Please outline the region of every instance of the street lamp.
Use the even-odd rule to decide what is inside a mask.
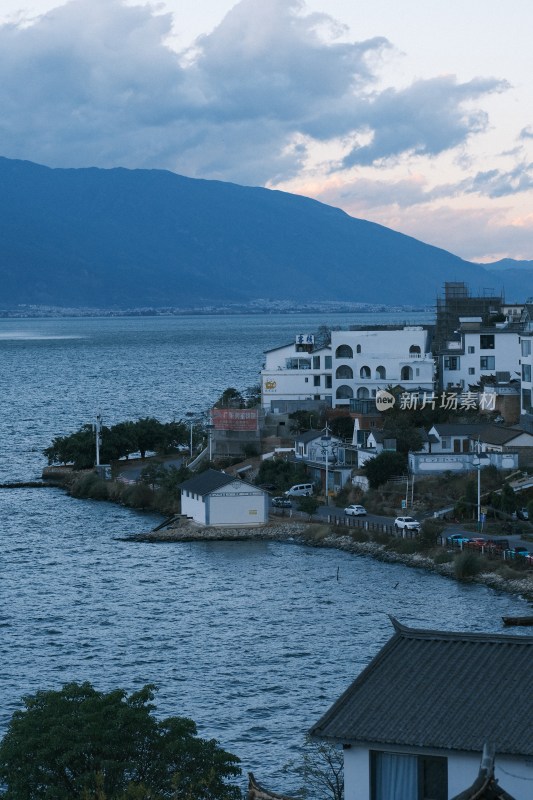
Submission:
[[[195,414],[194,412],[186,412],[185,416],[189,418],[190,432],[190,448],[189,446],[190,454],[190,458],[192,461],[193,453],[193,429]]]
[[[473,465],[477,471],[477,522],[478,532],[481,532],[482,528],[481,521],[481,481],[480,479],[482,467],[486,465],[487,461],[487,457],[480,454],[479,447],[479,440],[477,444],[478,449],[472,460]]]
[[[209,461],[211,464],[212,458],[212,431],[214,427],[213,423],[210,420],[210,422],[206,424],[206,426],[208,433],[208,437],[209,457]]]
[[[96,418],[96,423],[94,427],[95,432],[96,446],[96,467],[100,467],[100,456],[101,434],[102,418],[100,413],[98,411]]]
[[[324,433],[321,437],[322,449],[325,455],[325,500],[326,506],[329,506],[329,455],[332,438],[330,434],[331,432],[327,422]]]

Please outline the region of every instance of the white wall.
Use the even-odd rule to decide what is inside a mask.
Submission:
[[[333,405],[336,407],[349,405],[349,398],[336,397],[342,392],[341,387],[349,387],[354,398],[361,397],[363,392],[366,397],[374,397],[378,389],[385,389],[390,385],[401,384],[407,391],[422,388],[429,392],[433,391],[434,369],[434,361],[429,349],[428,331],[420,326],[407,326],[392,330],[333,331],[331,341],[332,365]],[[336,377],[340,368],[348,368],[352,370],[353,377]],[[337,354],[343,345],[351,348],[352,356],[346,357]],[[409,379],[402,377],[402,367],[409,367],[413,376]],[[368,367],[369,377],[362,376],[360,371]],[[411,346],[419,349],[419,353],[410,352]],[[381,374],[382,367],[385,374]]]
[[[235,481],[209,494],[206,498],[206,514],[205,521],[207,525],[231,526],[236,525],[263,525],[268,519],[268,507],[266,493],[240,480]]]
[[[441,382],[444,389],[450,384],[458,385],[462,379],[465,390],[468,390],[468,386],[477,384],[483,375],[493,375],[497,372],[511,372],[511,378],[517,379],[520,371],[520,351],[519,334],[515,332],[505,332],[494,329],[472,332],[466,331],[462,333],[463,348],[440,357],[441,365]],[[494,334],[494,349],[480,349],[480,335]],[[445,359],[453,355],[460,359],[458,370],[449,370],[444,367]],[[494,357],[494,367],[481,368],[481,357]],[[469,349],[473,349],[473,353],[468,353]]]
[[[205,516],[206,510],[204,500],[201,496],[192,494],[190,491],[187,497],[187,492],[183,491],[181,493],[181,513],[184,515],[193,519],[201,524],[205,524]]]
[[[310,400],[318,396],[323,401],[331,396],[332,389],[326,385],[326,376],[331,377],[331,369],[325,367],[325,357],[331,355],[330,348],[323,348],[312,353],[298,352],[296,343],[282,347],[266,352],[265,365],[261,372],[262,405],[264,409],[270,410],[272,400]],[[287,360],[299,359],[299,368],[294,369],[287,367]],[[314,359],[319,359],[319,367],[313,367]],[[305,360],[310,363],[309,369],[303,368]]]
[[[531,800],[533,796],[533,758],[519,758],[501,757],[496,754],[496,765],[495,774],[500,786],[516,800]],[[370,791],[370,761],[369,750],[365,748],[353,747],[344,751],[345,800],[371,800]],[[442,751],[431,751],[434,755],[448,756],[448,795],[449,799],[464,791],[473,784],[479,772],[482,753],[465,754]],[[407,752],[409,751],[383,747],[374,749],[386,749],[390,752]]]

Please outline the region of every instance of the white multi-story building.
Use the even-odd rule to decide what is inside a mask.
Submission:
[[[477,386],[483,377],[500,375],[501,380],[519,380],[521,372],[520,329],[514,324],[498,323],[494,326],[483,327],[481,317],[461,318],[456,340],[447,342],[445,347],[438,353],[440,384],[442,390],[462,388],[467,391],[470,386]]]
[[[348,406],[352,397],[361,400],[374,398],[378,390],[400,385],[407,392],[425,391],[431,393],[434,388],[434,360],[430,348],[430,335],[428,329],[421,326],[394,327],[389,325],[372,328],[344,331],[333,331],[331,335],[333,404],[336,407]]]
[[[292,405],[295,411],[298,404],[303,404],[307,401],[321,401],[331,406],[332,392],[332,365],[331,348],[327,346],[315,349],[314,335],[302,334],[295,337],[295,342],[265,351],[265,364],[261,372],[262,405],[265,410],[270,411],[274,401],[286,401],[289,409]]]
[[[348,407],[351,399],[373,399],[379,389],[401,385],[406,392],[432,392],[434,388],[434,360],[430,348],[429,330],[421,326],[377,326],[371,328],[331,332],[331,345],[314,350],[314,336],[301,335],[296,337],[296,342],[266,351],[266,362],[261,374],[263,408],[270,411],[274,401],[322,401],[333,407]]]
[[[526,307],[527,317],[524,322],[524,328],[520,335],[521,358],[521,409],[520,421],[523,428],[528,431],[533,433],[533,303],[528,303]]]

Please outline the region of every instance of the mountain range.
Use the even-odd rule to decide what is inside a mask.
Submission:
[[[88,308],[197,307],[209,304],[248,303],[257,299],[286,300],[294,304],[322,301],[338,301],[400,305],[432,305],[446,281],[465,281],[473,292],[504,292],[508,301],[521,301],[532,293],[533,263],[507,261],[482,266],[377,224],[350,216],[341,210],[299,195],[217,181],[194,179],[161,170],[96,169],[54,169],[26,161],[0,158],[0,307],[5,309],[22,304]]]

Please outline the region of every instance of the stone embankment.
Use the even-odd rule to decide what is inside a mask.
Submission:
[[[386,545],[375,542],[357,542],[349,535],[337,529],[332,530],[329,524],[309,523],[290,520],[285,521],[275,520],[264,526],[235,528],[204,527],[188,522],[183,522],[173,527],[127,537],[127,541],[169,543],[201,541],[273,541],[336,549],[357,555],[366,556],[389,563],[402,564],[409,567],[428,570],[448,578],[455,579],[455,575],[453,562],[438,563],[430,556],[420,552],[406,554],[387,549]],[[528,575],[518,578],[507,578],[496,572],[482,572],[467,580],[483,584],[497,590],[520,595],[533,602],[533,576]]]

